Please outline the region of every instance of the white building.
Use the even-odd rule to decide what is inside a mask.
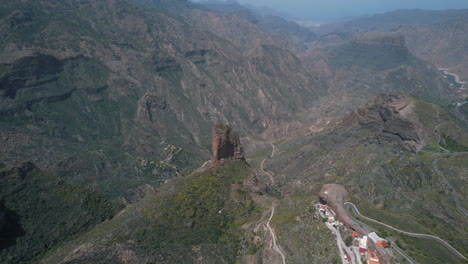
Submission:
[[[368,237],[364,235],[361,239],[360,237],[359,243],[359,247],[365,249],[367,248],[367,241]]]
[[[370,233],[368,235],[371,240],[375,243],[377,243],[379,241],[384,240],[384,239],[380,237],[374,232]]]

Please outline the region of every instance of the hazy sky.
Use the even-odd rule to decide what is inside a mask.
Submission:
[[[468,8],[468,0],[236,0],[240,3],[246,3],[258,6],[267,6],[277,10],[286,12],[298,17],[322,20],[336,19],[345,17],[358,16],[368,14],[381,13],[386,11],[390,11],[398,9],[412,9],[416,8],[423,9],[439,9],[462,8]]]

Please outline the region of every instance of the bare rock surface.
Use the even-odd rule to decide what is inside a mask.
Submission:
[[[212,146],[213,156],[212,167],[215,167],[227,161],[234,160],[241,160],[245,162],[244,153],[239,137],[229,126],[221,124],[217,124],[213,127],[212,136]]]

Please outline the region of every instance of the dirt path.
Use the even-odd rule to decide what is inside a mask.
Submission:
[[[272,237],[273,243],[273,249],[281,256],[283,264],[286,264],[285,255],[282,251],[278,246],[276,241],[277,241],[275,232],[274,231],[271,227],[270,224],[270,222],[273,217],[275,210],[275,206],[276,205],[272,204],[271,209],[271,214],[266,224],[266,225],[269,230]]]
[[[274,185],[274,181],[273,174],[269,172],[264,169],[264,165],[267,158],[265,158],[261,163],[260,168],[261,172],[265,175],[268,175],[270,179],[271,185],[272,186]],[[272,146],[272,151],[270,157],[271,158],[273,158],[275,154],[279,153],[278,152],[276,146],[272,143],[270,141],[271,148]]]
[[[272,152],[270,158],[273,158],[275,154],[279,153],[278,152],[277,148],[276,147],[274,144],[270,142],[270,144],[272,148]]]
[[[277,238],[274,230],[271,226],[270,223],[274,215],[276,206],[276,204],[274,200],[272,204],[270,207],[271,212],[270,216],[266,222],[265,226],[267,227],[272,238],[273,250],[279,254],[281,256],[282,264],[286,264],[286,257],[282,250],[280,248],[277,243]],[[264,175],[265,174],[269,176],[271,181],[271,186],[272,184],[273,186],[274,182],[273,174],[269,172],[264,169],[264,164],[267,158],[265,158],[262,162],[260,168],[260,169]],[[271,158],[275,157],[273,156],[278,153],[277,149],[274,145],[274,144],[270,142],[271,148],[272,146],[272,151],[270,157]],[[261,222],[256,226],[254,231],[257,230],[262,223],[262,218],[263,220],[264,215],[262,215]]]
[[[266,157],[262,162],[260,167],[260,171],[261,170],[263,174],[268,175],[270,179],[271,185],[272,187],[274,184],[274,179],[272,173],[268,172],[265,170],[264,169],[264,164],[266,160]]]
[[[193,173],[198,173],[203,171],[207,169],[207,165],[211,163],[213,161],[209,160],[205,162],[197,169],[193,171],[195,172]]]

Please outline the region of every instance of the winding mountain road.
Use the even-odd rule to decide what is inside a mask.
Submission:
[[[377,232],[377,230],[364,223],[363,222],[358,220],[355,218],[350,214],[349,215],[348,209],[345,205],[345,211],[346,211],[348,215],[351,219],[353,221],[359,225],[360,225],[364,228],[371,232]],[[355,207],[351,207],[352,210],[355,215],[359,215],[358,214],[355,210]]]
[[[418,263],[405,252],[405,251],[398,247],[398,246],[394,240],[393,241],[388,238],[386,239],[389,241],[391,241],[391,245],[390,246],[394,249],[401,255],[405,258],[412,264],[416,264]]]
[[[413,233],[401,230],[387,224],[378,221],[367,217],[362,215],[354,204],[350,202],[346,202],[343,204],[347,212],[350,207],[352,209],[353,213],[362,218],[371,222],[381,225],[398,232],[409,236],[421,238],[425,238],[435,240],[443,245],[460,258],[462,259],[466,259],[465,256],[458,251],[449,244],[440,238],[432,235],[425,234]]]
[[[452,196],[456,206],[466,217],[468,214],[468,210],[465,209],[462,205],[458,197],[458,194],[455,189],[450,183],[443,173],[440,170],[437,165],[438,161],[442,158],[438,158],[433,161],[432,165],[434,170],[441,178],[445,185],[449,188],[452,193]],[[457,155],[464,154],[468,154],[468,152],[450,152],[452,151],[446,149],[440,145],[441,139],[442,139],[438,132],[439,127],[445,124],[446,123],[440,123],[433,129],[433,133],[438,136],[437,144],[440,149],[446,154],[449,153],[454,154],[450,157],[452,158]],[[438,121],[440,121],[440,113],[438,109],[434,109],[436,110],[436,116]],[[437,153],[427,152],[434,156],[435,155],[441,155],[441,153]]]

